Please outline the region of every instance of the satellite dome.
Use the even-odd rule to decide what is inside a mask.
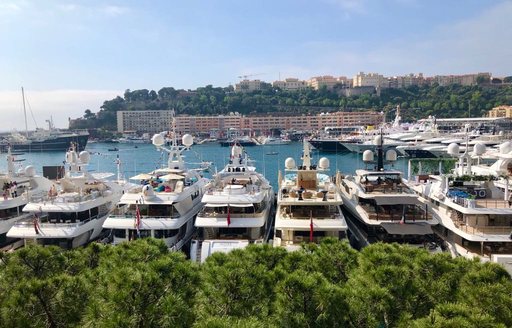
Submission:
[[[156,147],[162,146],[165,142],[165,138],[160,134],[156,134],[152,137],[151,141],[152,140],[153,145],[158,146]]]
[[[193,143],[193,139],[192,135],[188,134],[184,134],[182,138],[182,144],[187,147],[190,147]]]
[[[363,153],[363,161],[366,162],[370,162],[374,160],[374,155],[373,151],[369,150],[365,150]]]
[[[512,144],[508,141],[499,145],[499,150],[501,154],[505,154],[509,153],[512,149]]]
[[[149,199],[155,196],[155,194],[153,188],[152,189],[151,185],[145,185],[142,187],[142,191],[144,199]]]
[[[295,162],[296,161],[292,158],[290,157],[285,160],[285,168],[290,170],[295,168],[296,167]]]
[[[482,155],[486,150],[486,146],[484,144],[480,143],[476,143],[473,148],[473,153],[478,156]]]
[[[447,153],[453,156],[458,156],[459,154],[459,145],[456,143],[451,143],[448,145],[447,152]]]
[[[29,177],[31,177],[35,176],[36,171],[35,168],[31,165],[30,165],[25,168],[25,175]]]
[[[330,164],[329,161],[329,159],[325,157],[323,157],[319,160],[318,165],[318,167],[322,169],[328,169]]]
[[[384,143],[383,139],[381,135],[377,135],[374,139],[373,141],[374,145],[380,145]]]
[[[387,150],[385,156],[386,161],[396,161],[397,159],[397,152],[395,150],[391,149],[389,150]]]
[[[90,153],[87,151],[83,151],[81,152],[80,152],[79,156],[81,163],[86,164],[88,164],[90,160]]]

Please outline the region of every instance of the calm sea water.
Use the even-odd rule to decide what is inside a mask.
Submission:
[[[118,155],[122,165],[122,174],[127,178],[165,166],[167,159],[167,152],[158,151],[152,144],[140,144],[136,145],[130,144],[113,144],[94,143],[88,144],[87,149],[91,154],[91,160],[88,170],[94,172],[116,172],[116,166],[115,162]],[[296,142],[286,145],[261,146],[245,147],[246,151],[259,172],[263,173],[276,189],[277,183],[278,170],[283,171],[286,158],[291,157],[295,159],[296,163],[301,163],[300,158],[303,146],[301,142]],[[186,161],[189,167],[199,167],[201,161],[210,161],[214,163],[213,173],[216,169],[220,171],[228,162],[230,154],[230,147],[222,147],[217,143],[208,143],[200,145],[193,145],[191,149],[184,152]],[[330,153],[320,153],[314,150],[312,158],[315,164],[322,157],[327,157],[330,161],[330,167],[329,174],[334,175],[337,170],[345,174],[353,174],[356,169],[364,167],[361,154],[347,153],[340,154]],[[17,159],[25,159],[16,163],[18,169],[32,164],[35,168],[38,174],[42,174],[42,166],[49,165],[62,165],[66,153],[56,152],[42,152],[38,153],[25,153],[17,156]],[[404,173],[407,168],[407,160],[399,158],[394,167]],[[6,167],[6,155],[1,154],[0,171],[5,173]],[[108,151],[116,146],[120,151]],[[205,176],[209,177],[211,175],[205,172]],[[274,156],[269,154],[277,152]]]

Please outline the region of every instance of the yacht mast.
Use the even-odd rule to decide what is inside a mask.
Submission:
[[[24,89],[23,87],[21,88],[22,92],[23,106],[24,112],[25,128],[26,136],[28,139],[28,127],[27,120],[26,109],[25,102]]]

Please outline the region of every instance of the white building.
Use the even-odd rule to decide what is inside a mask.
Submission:
[[[306,89],[308,86],[306,81],[297,79],[298,78],[287,78],[283,81],[275,81],[272,83],[273,87],[277,87],[283,90],[294,91]]]
[[[359,72],[358,74],[353,77],[353,87],[367,87],[369,86],[377,88],[377,87],[384,88],[388,88],[389,84],[388,79],[384,77],[384,76],[377,73],[370,73],[366,74],[363,72]]]
[[[320,88],[325,86],[328,90],[332,90],[336,85],[349,86],[349,81],[346,77],[342,76],[338,77],[335,77],[328,75],[324,76],[319,76],[310,78],[307,82],[307,85],[312,88],[316,90],[320,89]]]

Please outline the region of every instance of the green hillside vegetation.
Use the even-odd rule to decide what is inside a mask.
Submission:
[[[512,280],[504,269],[496,264],[450,258],[448,254],[431,255],[424,250],[393,244],[374,244],[357,253],[347,243],[331,239],[324,240],[321,245],[305,245],[301,251],[291,252],[265,245],[255,246],[225,254],[216,253],[202,265],[193,264],[181,253],[169,253],[162,242],[152,239],[144,239],[116,246],[92,244],[85,248],[67,251],[54,247],[29,246],[11,254],[0,254],[0,322],[3,327],[419,327],[512,327]]]
[[[235,93],[231,87],[225,88],[206,86],[193,91],[177,90],[171,87],[166,87],[157,91],[144,89],[131,91],[127,89],[124,95],[104,102],[99,112],[95,113],[88,109],[80,120],[75,121],[73,128],[99,128],[116,130],[116,112],[120,110],[166,110],[174,108],[178,114],[201,115],[215,115],[236,112],[243,114],[287,113],[300,114],[311,114],[339,110],[351,111],[366,110],[383,111],[387,113],[399,104],[403,110],[403,120],[415,120],[433,115],[437,117],[480,117],[485,115],[488,110],[498,105],[512,105],[512,85],[496,86],[489,85],[469,86],[454,85],[446,86],[414,86],[404,89],[383,89],[380,96],[368,94],[348,97],[340,96],[336,87],[332,92],[324,88],[319,90],[285,91],[266,84],[263,90],[246,93]],[[389,114],[388,121],[393,116]]]

